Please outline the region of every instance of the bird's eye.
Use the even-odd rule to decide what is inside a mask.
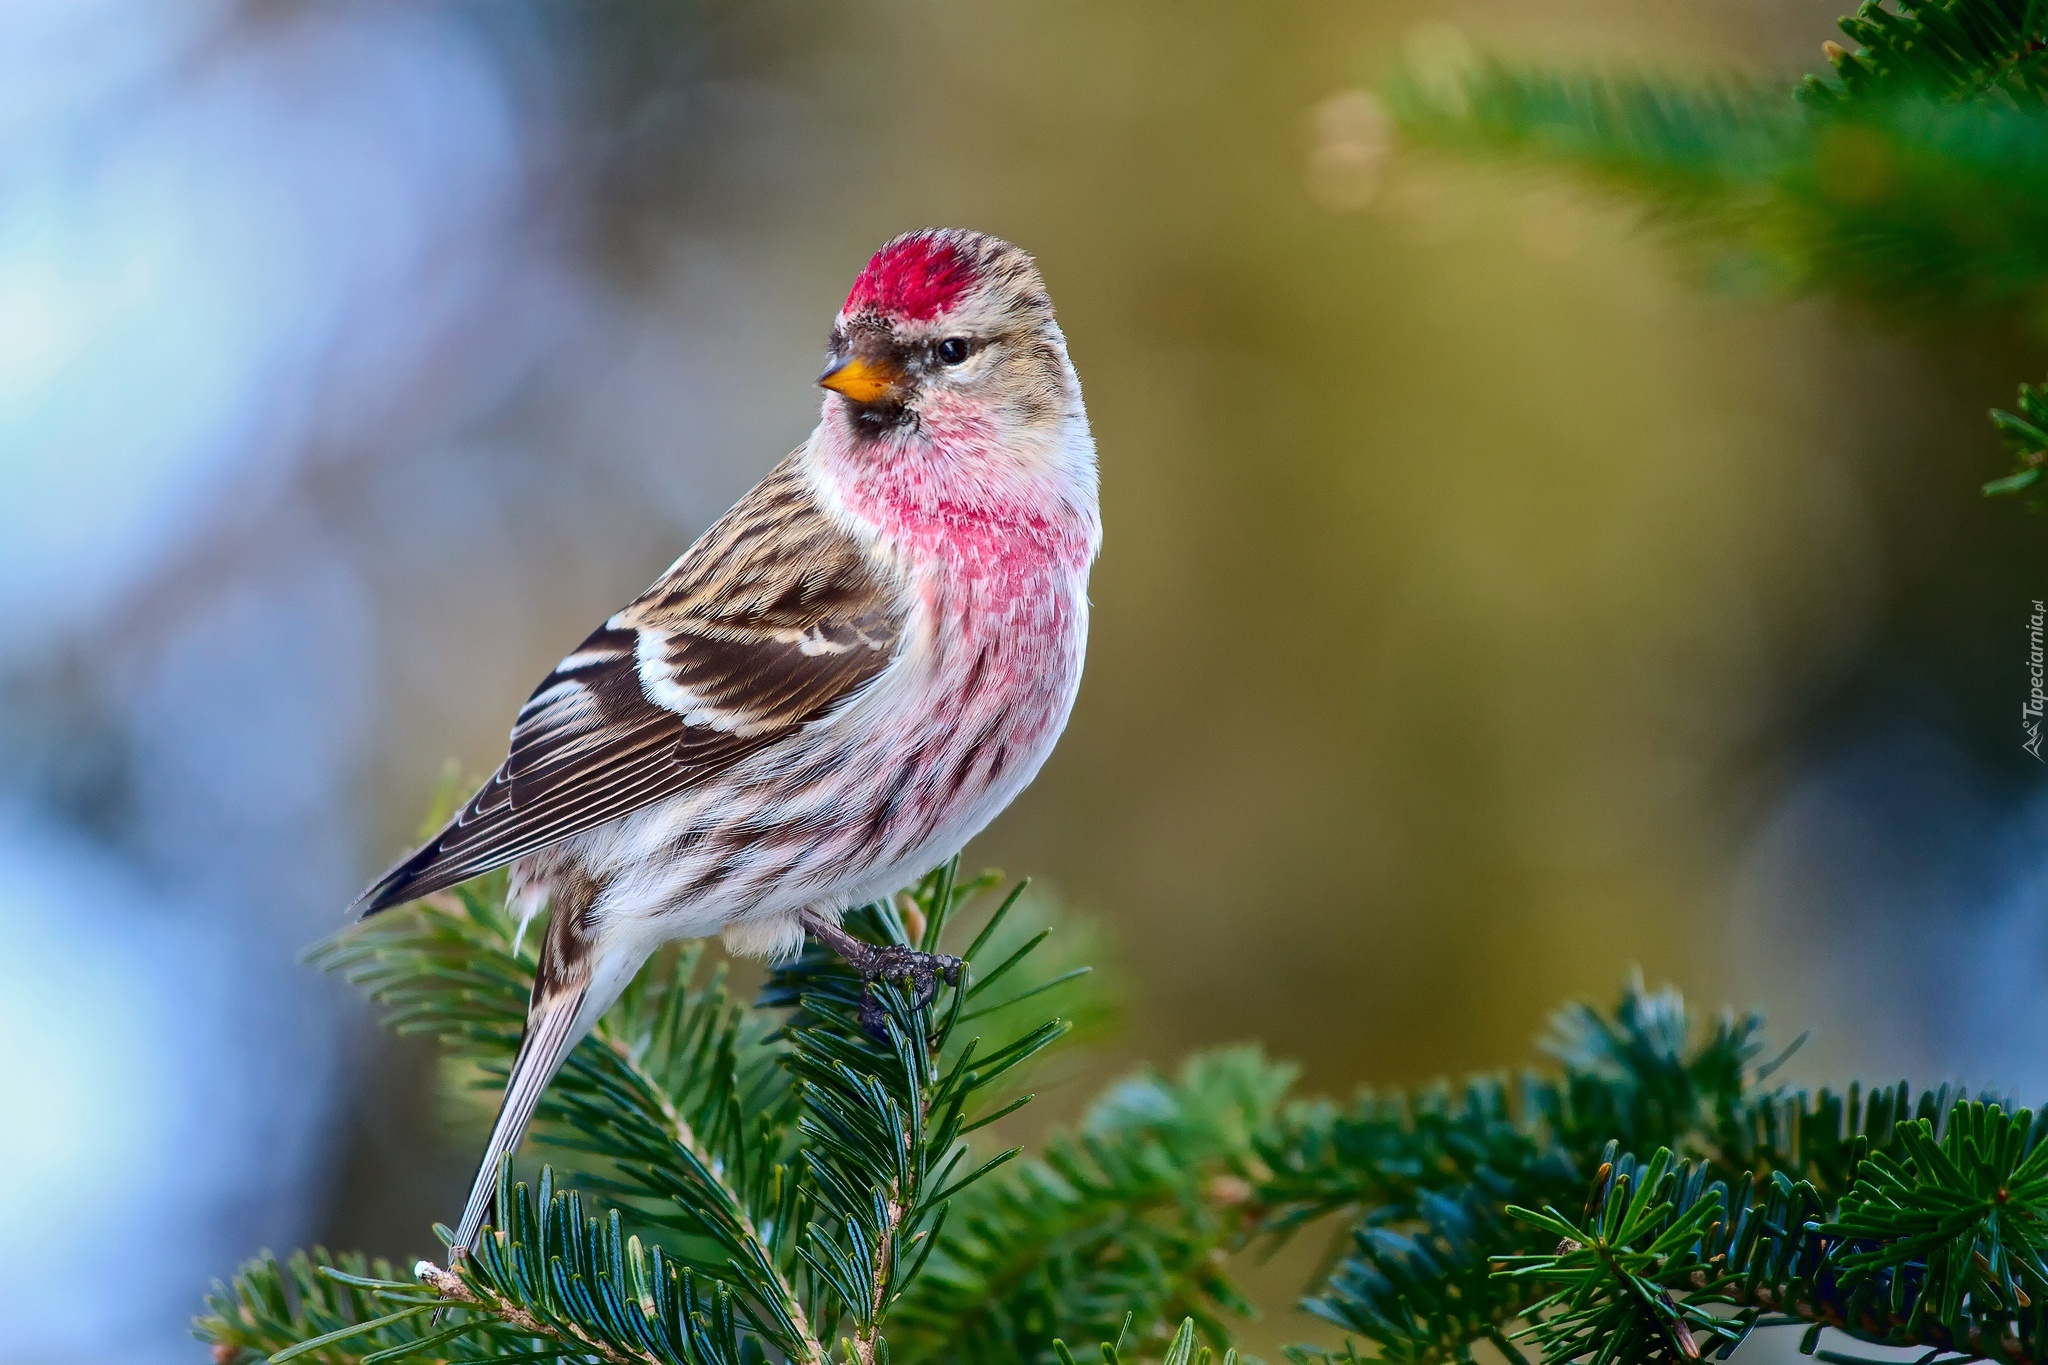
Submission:
[[[940,363],[949,366],[957,365],[965,361],[971,353],[972,345],[967,339],[960,337],[949,337],[940,341],[935,348],[935,354]]]

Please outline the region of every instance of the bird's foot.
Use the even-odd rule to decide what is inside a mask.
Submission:
[[[886,1010],[873,988],[875,982],[886,981],[904,986],[910,991],[912,1007],[922,1009],[935,998],[940,980],[956,986],[960,982],[962,962],[958,957],[924,952],[901,944],[870,947],[863,960],[851,960],[868,985],[863,993],[858,1016],[863,1029],[878,1041],[887,1042]]]
[[[962,960],[951,956],[929,953],[900,944],[874,945],[850,935],[837,924],[820,917],[805,916],[805,928],[840,955],[867,983],[860,1003],[858,1017],[863,1029],[878,1041],[887,1042],[887,1011],[872,988],[878,980],[901,984],[910,989],[913,1006],[922,1009],[935,997],[940,980],[957,986],[961,979]]]

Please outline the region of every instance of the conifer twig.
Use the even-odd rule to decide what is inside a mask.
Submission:
[[[769,1287],[778,1299],[781,1313],[797,1330],[797,1360],[813,1365],[824,1365],[827,1352],[813,1333],[804,1306],[748,1210],[746,1202],[724,1177],[722,1165],[701,1143],[686,1116],[675,1105],[662,1086],[639,1065],[627,1041],[601,1023],[598,1032],[623,1067],[639,1079],[646,1093],[654,1099],[672,1140],[694,1156],[698,1164],[724,1194],[730,1218],[753,1251],[756,1264],[768,1271]]]
[[[552,1337],[599,1358],[609,1365],[662,1365],[661,1361],[651,1354],[625,1351],[611,1343],[596,1339],[574,1328],[559,1328],[544,1321],[517,1303],[493,1296],[489,1298],[479,1295],[459,1274],[422,1259],[413,1267],[416,1278],[433,1289],[445,1303],[477,1309],[490,1314],[511,1327],[539,1336]]]

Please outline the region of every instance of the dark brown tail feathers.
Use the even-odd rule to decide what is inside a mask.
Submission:
[[[591,943],[586,919],[602,885],[574,870],[559,877],[552,891],[550,918],[543,939],[524,1035],[509,1074],[505,1095],[454,1238],[455,1251],[467,1251],[492,1208],[501,1164],[515,1153],[534,1114],[541,1093],[596,1018],[585,1005],[610,1003],[589,1001],[592,976]]]

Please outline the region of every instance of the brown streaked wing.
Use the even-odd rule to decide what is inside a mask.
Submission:
[[[905,600],[899,589],[817,507],[791,457],[708,530],[661,580],[564,659],[522,707],[506,762],[443,831],[363,893],[365,915],[443,889],[705,781],[831,710],[881,673],[894,658],[903,633]],[[654,665],[643,679],[641,655]]]

